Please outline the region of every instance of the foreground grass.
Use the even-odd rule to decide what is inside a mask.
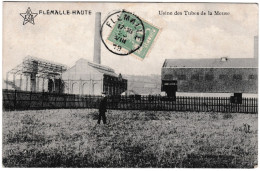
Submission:
[[[111,111],[107,114],[109,122],[109,125],[96,125],[97,119],[97,110],[90,110],[86,109],[78,110],[68,110],[62,110],[23,111],[7,112],[3,112],[3,165],[6,167],[178,167],[182,168],[197,167],[195,168],[208,167],[212,168],[217,167],[223,168],[226,167],[251,168],[257,165],[257,115],[247,114],[196,113],[184,112],[164,112],[142,111]]]

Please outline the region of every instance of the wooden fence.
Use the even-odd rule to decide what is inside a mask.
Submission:
[[[109,96],[108,99],[108,109],[125,110],[143,110],[176,111],[185,111],[208,112],[218,112],[241,113],[258,113],[258,107],[257,98],[242,98],[242,104],[235,104],[230,102],[230,98],[224,97],[176,97],[176,99],[169,98],[160,96]],[[24,110],[47,109],[72,108],[98,108],[102,96],[84,95],[65,94],[61,94],[42,92],[29,92],[25,91],[3,90],[3,110]]]

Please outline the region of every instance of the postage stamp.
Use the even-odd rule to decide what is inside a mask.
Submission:
[[[102,40],[107,49],[112,52],[118,55],[128,55],[130,54],[135,56],[142,60],[146,57],[153,43],[159,32],[159,28],[154,26],[146,21],[142,19],[133,13],[122,10],[123,11],[118,11],[108,16],[108,17],[105,21],[102,26],[101,34]],[[102,34],[105,32],[106,28],[110,28],[106,34]],[[117,18],[113,19],[114,16],[117,16]],[[111,23],[114,23],[112,28]]]
[[[152,47],[152,45],[155,43],[157,36],[158,38],[159,32],[162,30],[157,27],[156,27],[150,23],[149,23],[146,21],[142,20],[144,25],[145,31],[145,38],[141,47],[136,51],[132,54],[135,55],[137,57],[138,57],[143,60],[149,53]]]

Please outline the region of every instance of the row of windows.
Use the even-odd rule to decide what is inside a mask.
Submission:
[[[127,90],[127,86],[122,87],[118,87],[106,85],[104,85],[103,89],[106,93],[107,91],[107,94],[112,95],[116,95],[120,94],[126,90]]]
[[[232,77],[232,78],[235,82],[235,80],[239,81],[237,80],[242,80],[243,78],[241,74],[234,74]],[[199,74],[195,74],[191,76],[191,80],[196,80],[198,81],[202,79]],[[214,80],[214,75],[210,74],[206,74],[205,76],[205,80],[210,81]],[[229,76],[224,74],[222,74],[218,76],[218,79],[223,80],[228,80],[229,78]],[[248,80],[255,80],[257,79],[257,75],[251,74],[252,75],[248,75]],[[178,80],[187,80],[187,76],[185,75],[177,75]],[[173,79],[173,75],[165,75],[164,79],[172,80]]]

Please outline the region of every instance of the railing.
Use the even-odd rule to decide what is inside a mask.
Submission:
[[[208,112],[218,112],[241,113],[258,113],[258,107],[257,98],[242,98],[242,104],[235,104],[230,102],[230,98],[224,97],[176,97],[176,99],[159,96],[150,96],[152,95],[144,96],[137,95],[129,96],[122,96],[109,96],[107,106],[108,109],[123,110],[155,110],[166,111],[164,110],[173,111],[185,111]],[[4,89],[3,92],[3,110],[25,110],[48,109],[71,108],[98,108],[102,96],[86,95],[62,94],[42,92],[36,92],[20,91],[8,90]]]

